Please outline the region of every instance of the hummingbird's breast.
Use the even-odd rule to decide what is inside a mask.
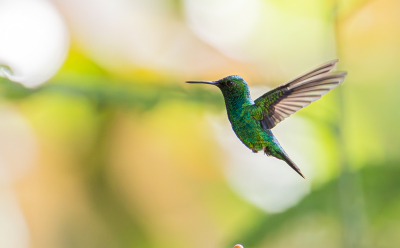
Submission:
[[[246,146],[254,151],[260,151],[263,147],[267,146],[268,139],[267,134],[263,129],[259,120],[255,120],[251,115],[251,113],[244,108],[242,111],[235,111],[228,113],[228,117],[231,123],[232,128],[237,136],[242,142]]]

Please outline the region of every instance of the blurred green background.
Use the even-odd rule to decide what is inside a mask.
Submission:
[[[0,63],[9,66],[14,74],[0,78],[0,247],[9,248],[97,247],[186,248],[229,248],[240,242],[246,248],[279,247],[400,247],[400,113],[400,1],[382,0],[319,1],[315,0],[205,0],[60,0],[44,1],[61,21],[65,36],[61,48],[50,53],[55,58],[43,64],[42,71],[34,71],[44,76],[52,68],[53,74],[31,82],[32,77],[2,56],[8,48],[0,41]],[[218,90],[204,85],[184,85],[185,80],[215,80],[233,74],[241,75],[251,85],[252,98],[325,62],[339,57],[338,69],[348,71],[348,77],[343,84],[319,100],[278,125],[273,131],[287,152],[305,173],[307,180],[300,179],[284,162],[258,154],[253,154],[236,138],[227,121],[223,99]],[[11,39],[19,27],[6,23],[11,31],[1,33],[0,39]],[[35,32],[22,44],[35,51]],[[38,65],[42,55],[31,56],[32,65]],[[23,54],[21,62],[28,59],[29,54]],[[38,44],[51,40],[42,37]]]

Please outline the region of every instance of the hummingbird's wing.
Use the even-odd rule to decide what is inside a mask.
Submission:
[[[262,121],[261,122],[264,129],[271,129],[280,122],[294,113],[320,98],[325,94],[340,84],[344,79],[347,74],[347,72],[340,71],[331,73],[330,72],[339,60],[335,60],[326,63],[318,67],[313,70],[298,77],[266,93],[254,101],[256,108],[253,117]],[[260,114],[262,110],[262,116]]]

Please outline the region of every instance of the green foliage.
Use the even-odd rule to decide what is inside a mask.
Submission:
[[[289,231],[288,238],[292,229],[294,232],[299,222],[308,218],[322,219],[320,225],[328,225],[328,223],[324,223],[323,219],[332,219],[339,223],[342,218],[344,222],[349,221],[354,221],[354,218],[363,218],[363,221],[368,221],[369,226],[354,227],[353,232],[358,228],[362,229],[367,228],[366,232],[372,234],[370,237],[358,236],[353,245],[357,246],[364,242],[370,245],[374,243],[381,243],[384,239],[391,238],[385,242],[393,244],[387,247],[395,247],[400,241],[399,237],[391,237],[390,234],[386,235],[374,227],[391,220],[398,222],[400,218],[399,214],[392,211],[400,205],[400,181],[396,179],[400,173],[399,161],[390,161],[385,166],[370,164],[356,173],[346,173],[340,178],[332,181],[320,188],[314,191],[306,197],[296,206],[282,213],[260,217],[259,221],[242,236],[237,238],[245,247],[251,248],[268,246],[266,247],[276,247],[275,241],[275,237],[282,235]],[[325,245],[320,240],[304,237],[303,242],[296,245],[296,247],[320,247]],[[343,181],[345,181],[345,189],[349,195],[345,200],[347,204],[343,206],[341,187],[343,187]],[[346,230],[344,226],[339,224],[339,228],[338,232],[341,233]],[[363,209],[362,212],[354,212],[359,209]],[[361,195],[357,188],[362,188]],[[311,231],[318,233],[317,228]],[[324,226],[316,227],[324,229]],[[342,247],[346,245],[338,243]]]

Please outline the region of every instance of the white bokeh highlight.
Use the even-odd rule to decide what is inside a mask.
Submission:
[[[270,1],[254,0],[208,0],[204,1],[198,0],[184,0],[186,23],[196,35],[202,40],[220,51],[225,55],[239,61],[252,63],[265,78],[275,77],[295,71],[306,69],[301,66],[308,64],[317,64],[321,61],[329,60],[335,58],[332,27],[326,22],[325,17],[318,13],[311,15],[306,13],[290,12]]]
[[[56,73],[63,63],[67,55],[69,44],[69,35],[65,23],[52,3],[46,0],[0,0],[0,19],[1,27],[0,50],[0,66],[5,65],[10,67],[12,71],[0,69],[0,75],[8,78],[13,81],[19,82],[28,87],[34,87],[43,83],[52,77]]]
[[[243,60],[247,59],[248,54],[244,53],[245,51],[240,48],[255,31],[255,27],[260,20],[261,10],[261,0],[207,0],[203,1],[195,0],[185,0],[184,3],[186,19],[188,20],[188,24],[198,37],[217,48],[225,54],[231,57]]]

